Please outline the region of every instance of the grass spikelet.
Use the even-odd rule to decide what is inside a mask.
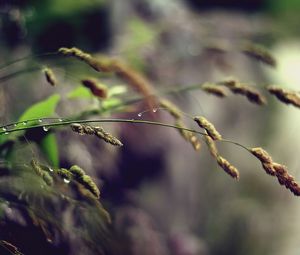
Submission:
[[[108,91],[106,86],[100,83],[96,80],[92,78],[88,78],[81,81],[83,85],[89,89],[91,89],[90,90],[94,96],[95,96],[102,99],[106,99],[108,95]]]
[[[209,150],[209,151],[213,157],[217,159],[218,155],[218,151],[215,143],[213,139],[209,136],[206,136],[205,134],[204,139],[206,144]]]
[[[73,176],[71,172],[68,170],[64,168],[59,169],[57,170],[57,174],[62,178],[64,179],[71,180]]]
[[[249,101],[255,103],[259,105],[265,105],[267,101],[266,99],[259,91],[252,87],[248,86],[244,84],[238,84],[234,87],[230,88],[230,89],[234,94],[245,95]]]
[[[31,162],[30,161],[32,167],[38,176],[42,177],[42,178],[45,182],[47,185],[51,186],[53,183],[53,179],[51,175],[42,168],[44,167],[40,165],[36,160],[32,159]]]
[[[193,146],[193,148],[197,151],[201,149],[201,143],[197,136],[191,132],[186,130],[180,129],[178,129],[179,132],[182,137]],[[182,128],[185,128],[185,126],[183,122],[179,119],[177,121],[176,119],[175,125]]]
[[[44,172],[42,168],[40,166],[38,162],[34,159],[32,159],[30,163],[32,167],[38,176],[42,177],[43,176],[43,172]]]
[[[202,128],[206,130],[207,134],[214,140],[221,140],[222,138],[222,137],[219,133],[215,128],[214,125],[205,118],[201,116],[202,117],[197,116],[195,118],[194,116],[194,121]]]
[[[159,103],[160,107],[164,108],[168,113],[174,117],[174,119],[178,119],[182,118],[182,114],[181,112],[176,105],[175,105],[170,101],[166,99],[160,99]]]
[[[84,52],[77,48],[73,47],[74,48],[61,48],[57,51],[65,56],[71,56],[75,57],[91,66],[94,69],[99,72],[110,72],[115,73],[117,77],[124,81],[145,97],[149,106],[149,108],[153,108],[155,104],[153,94],[154,91],[152,86],[149,81],[140,74],[125,64],[118,60],[113,59],[105,57],[101,57],[97,59],[92,57],[90,54]]]
[[[83,176],[84,174],[85,176],[85,171],[83,169],[76,165],[73,165],[69,170],[73,175],[76,179],[77,179]]]
[[[289,90],[284,89],[276,86],[270,86],[266,88],[270,94],[274,95],[282,102],[286,104],[291,104],[299,108],[300,108],[300,97],[299,93]]]
[[[238,82],[238,80],[234,77],[229,77],[224,80],[217,83],[217,84],[222,85],[223,85],[229,88],[229,89],[237,86]]]
[[[85,135],[83,134],[90,135],[94,135],[95,133],[95,132],[94,128],[88,125],[85,125],[77,123],[73,123],[70,125],[72,130],[73,131],[81,135]]]
[[[70,126],[73,132],[78,133],[78,134],[82,135],[86,134],[84,132],[84,128],[82,124],[76,123],[72,123]]]
[[[48,186],[52,186],[53,184],[53,180],[52,176],[48,173],[49,172],[43,171],[42,176],[43,179]]]
[[[266,99],[259,91],[252,87],[245,84],[242,84],[235,79],[233,78],[229,78],[229,79],[218,83],[225,86],[232,92],[232,93],[241,95],[246,96],[249,101],[255,103],[259,105],[265,105],[267,101]]]
[[[102,62],[92,57],[90,54],[86,53],[79,49],[75,47],[71,48],[63,48],[65,47],[58,49],[58,52],[65,56],[71,56],[76,58],[86,63],[92,67],[94,69],[99,72],[108,72],[112,71],[110,66],[109,63],[111,62],[104,63],[102,60]]]
[[[78,180],[79,184],[80,183],[88,190],[97,198],[100,198],[100,191],[95,183],[89,175],[84,174],[84,175],[81,176]]]
[[[274,162],[273,165],[274,170],[279,183],[284,186],[291,191],[294,195],[299,196],[300,196],[300,188],[299,184],[295,181],[294,177],[288,174],[288,170],[287,170],[286,166],[279,164]]]
[[[276,60],[266,48],[260,45],[250,43],[246,43],[241,46],[241,51],[248,56],[249,56],[266,64],[273,67],[276,67]]]
[[[288,189],[295,195],[300,196],[300,187],[298,183],[295,180],[293,176],[289,175],[287,168],[287,167],[281,164],[274,162],[273,161],[271,157],[266,151],[259,147],[255,148],[250,149],[250,151],[254,156],[260,160],[264,169],[269,175],[276,176],[278,180],[279,184],[284,186]]]
[[[227,173],[232,177],[236,179],[240,178],[239,177],[239,171],[231,164],[224,158],[220,156],[217,156],[217,162],[220,167]]]
[[[273,162],[273,161],[270,155],[264,150],[260,147],[254,147],[256,148],[251,148],[250,151],[253,155],[261,161],[261,163],[269,164]]]
[[[122,142],[112,135],[104,130],[102,127],[94,127],[77,123],[74,123],[70,125],[72,130],[77,133],[81,135],[85,135],[83,134],[90,135],[94,135],[108,143],[109,143],[115,146],[123,146]]]
[[[227,96],[226,92],[223,88],[218,85],[211,83],[204,83],[201,88],[204,91],[209,94],[215,95],[216,96],[222,98]]]
[[[87,125],[83,125],[83,130],[84,134],[90,135],[94,135],[95,134],[95,130],[94,127]]]
[[[262,163],[262,166],[266,173],[272,176],[275,176],[276,174],[276,172],[273,166],[273,163]]]
[[[57,83],[56,77],[55,76],[52,70],[51,69],[46,67],[46,68],[43,69],[43,72],[47,81],[51,86],[55,86]]]
[[[99,138],[105,141],[106,142],[111,144],[115,146],[123,146],[122,142],[115,137],[109,133],[105,132],[103,128],[101,127],[94,127],[95,135]]]

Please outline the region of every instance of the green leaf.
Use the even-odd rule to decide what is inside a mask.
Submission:
[[[79,86],[73,90],[69,93],[68,93],[67,97],[68,99],[81,98],[92,98],[93,96],[89,89],[82,86]]]
[[[127,86],[123,85],[118,85],[111,87],[108,92],[108,97],[112,97],[118,95],[125,94],[127,91]]]
[[[59,159],[57,142],[55,134],[51,133],[50,133],[43,138],[39,144],[40,147],[44,154],[47,155],[48,158],[54,167],[58,167],[59,165]]]
[[[104,100],[102,103],[102,109],[105,110],[110,110],[108,109],[113,108],[117,106],[121,106],[121,102],[122,102],[120,99],[116,98],[111,98]]]
[[[60,99],[60,95],[56,94],[54,94],[46,99],[35,104],[31,106],[23,113],[19,119],[19,121],[25,121],[29,119],[50,117],[54,115],[58,103]],[[51,163],[55,166],[58,166],[59,164],[58,148],[56,138],[54,134],[47,134],[38,144]]]
[[[47,117],[52,116],[55,112],[56,107],[60,99],[60,95],[56,94],[55,94],[44,100],[39,102],[29,107],[21,116],[18,121],[25,121],[29,119],[39,118],[43,118]]]

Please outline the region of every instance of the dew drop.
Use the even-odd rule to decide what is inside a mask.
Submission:
[[[158,109],[156,108],[155,107],[152,111],[154,112],[152,113],[156,113]]]
[[[53,240],[49,238],[46,239],[48,243],[53,243]]]
[[[69,182],[70,184],[70,180],[66,178],[63,179],[64,183],[68,184]]]
[[[39,119],[38,122],[41,123],[44,121],[41,119]]]
[[[55,171],[53,169],[49,167],[50,168],[48,168],[50,172],[51,172]]]
[[[43,126],[43,129],[46,133],[49,129],[49,127]]]
[[[6,135],[7,135],[10,133],[8,132],[3,133]]]
[[[139,118],[140,117],[142,116],[142,113],[139,113],[137,114]]]
[[[7,128],[5,127],[2,128],[3,131],[7,131]]]
[[[61,119],[58,119],[59,122],[63,122],[63,119],[59,118]]]
[[[16,127],[19,125],[15,123],[13,126]]]
[[[25,121],[21,123],[24,125],[27,125],[27,122]]]

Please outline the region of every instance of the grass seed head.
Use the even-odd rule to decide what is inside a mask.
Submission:
[[[273,161],[270,155],[264,150],[260,147],[255,147],[257,148],[251,148],[250,151],[253,155],[261,161],[261,163],[264,163],[269,164],[273,162]]]
[[[101,84],[96,80],[92,78],[88,78],[81,81],[83,85],[91,91],[93,95],[97,97],[102,99],[106,99],[108,95],[108,91],[106,86],[102,84]]]
[[[223,87],[220,86],[220,85],[209,83],[204,83],[201,88],[201,89],[209,94],[215,95],[215,96],[219,97],[223,98],[221,97],[225,97],[227,96],[226,92]]]
[[[85,175],[85,171],[83,169],[76,165],[74,165],[68,170],[75,176],[73,177],[78,178],[84,175]]]
[[[224,158],[220,156],[217,157],[217,162],[220,167],[227,173],[232,177],[236,179],[239,179],[239,172],[236,167],[235,167],[231,164]]]
[[[78,181],[80,183],[93,194],[96,198],[100,198],[100,191],[95,183],[89,175],[83,174],[85,175],[82,175]]]
[[[206,130],[207,134],[214,140],[221,140],[222,138],[222,137],[218,131],[216,129],[212,123],[210,122],[205,118],[201,116],[196,116],[195,118],[194,116],[194,121],[202,128]]]
[[[110,144],[114,145],[115,146],[123,146],[122,142],[115,137],[109,133],[104,131],[105,130],[101,127],[94,127],[95,135],[99,138]]]
[[[215,143],[213,139],[209,136],[204,136],[204,139],[207,146],[209,150],[209,151],[214,158],[217,158],[218,156],[218,151]]]
[[[276,67],[277,63],[276,64],[276,60],[268,50],[264,47],[263,46],[247,42],[241,46],[241,51],[245,54],[253,58],[273,67]]]
[[[299,93],[289,90],[285,89],[275,86],[268,86],[267,89],[269,93],[277,97],[277,99],[286,104],[291,104],[295,106],[296,107],[300,108],[300,97]]]
[[[46,68],[43,69],[43,72],[45,76],[47,81],[51,86],[54,86],[58,83],[57,82],[56,78],[52,70],[51,69],[46,67]]]
[[[175,105],[170,101],[166,99],[160,99],[159,103],[160,105],[160,107],[164,108],[168,113],[174,117],[174,119],[178,119],[182,118],[182,114],[181,112],[176,105]]]

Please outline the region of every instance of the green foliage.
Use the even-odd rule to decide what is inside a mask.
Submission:
[[[60,100],[60,95],[58,94],[54,94],[44,100],[40,101],[37,103],[29,107],[20,117],[18,121],[25,121],[29,119],[40,118],[45,118],[51,116],[53,116],[55,113],[56,108]]]
[[[76,87],[75,89],[68,93],[67,98],[70,99],[74,99],[78,98],[82,99],[84,98],[91,99],[93,96],[89,89],[85,87],[81,86]]]

